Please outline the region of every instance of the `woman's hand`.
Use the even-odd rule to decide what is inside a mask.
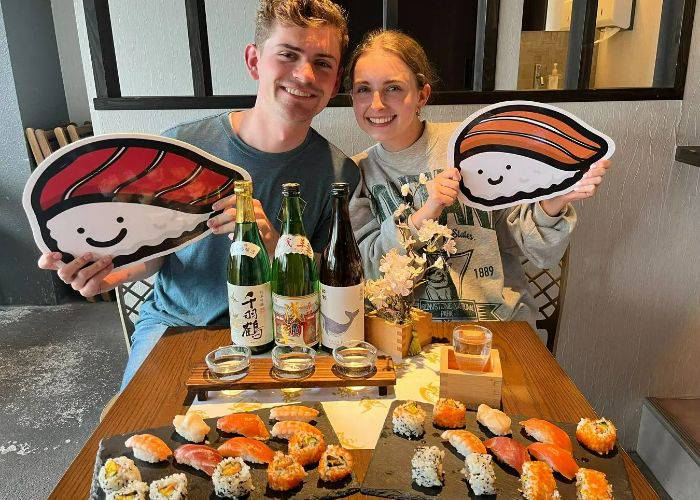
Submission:
[[[211,229],[214,234],[219,234],[232,233],[235,228],[236,211],[235,204],[235,195],[230,195],[214,203],[212,207],[215,210],[224,210],[221,214],[210,219],[207,224]],[[279,234],[274,227],[266,215],[259,200],[252,199],[255,218],[268,254],[273,255],[279,238]]]
[[[449,168],[439,173],[426,183],[426,188],[428,192],[428,198],[424,205],[411,216],[411,222],[419,229],[425,219],[435,219],[439,218],[445,208],[453,204],[456,199],[459,192],[459,184],[461,180],[461,175],[458,169],[454,168]]]
[[[61,259],[63,255],[59,252],[41,254],[38,263],[39,268],[56,271],[61,280],[85,297],[91,297],[112,289],[116,287],[118,283],[106,281],[107,276],[113,271],[114,267],[111,257],[107,256],[93,261],[93,255],[88,253],[66,264]]]
[[[612,164],[610,160],[600,160],[594,164],[584,176],[574,185],[574,189],[569,193],[546,200],[539,201],[542,208],[549,216],[554,217],[558,216],[567,204],[573,201],[586,199],[594,196],[603,180],[603,176],[605,175]]]

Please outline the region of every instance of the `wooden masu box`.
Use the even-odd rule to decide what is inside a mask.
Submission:
[[[495,408],[500,408],[501,400],[502,382],[503,378],[498,350],[494,349],[490,350],[490,357],[482,372],[470,372],[460,370],[458,357],[463,356],[455,352],[453,346],[442,346],[440,360],[440,397],[453,399],[463,402],[469,409],[476,410],[479,404],[484,403]]]
[[[365,340],[377,348],[390,356],[395,360],[400,360],[408,356],[408,351],[412,336],[412,331],[415,327],[422,348],[432,342],[432,332],[431,328],[432,314],[413,307],[411,311],[412,322],[404,324],[393,323],[377,316],[375,311],[365,314]]]

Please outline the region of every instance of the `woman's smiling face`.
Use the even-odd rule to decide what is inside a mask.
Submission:
[[[415,76],[407,65],[396,55],[391,52],[378,48],[367,51],[358,59],[354,69],[352,88],[353,107],[356,119],[361,128],[376,141],[380,142],[388,149],[394,151],[407,147],[416,139],[414,132],[422,127],[416,111],[426,103],[431,88],[427,84],[420,90]]]

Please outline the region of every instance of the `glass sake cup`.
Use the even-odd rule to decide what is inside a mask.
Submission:
[[[454,328],[453,333],[453,346],[459,368],[464,371],[480,372],[484,370],[490,356],[493,334],[489,329],[479,325],[471,324],[463,324]]]
[[[314,371],[316,351],[312,348],[299,345],[277,345],[272,349],[273,375],[279,378],[302,378],[311,374]]]
[[[338,346],[333,349],[332,355],[340,373],[348,377],[365,377],[373,372],[375,368],[377,356],[377,350],[372,344],[362,341],[352,341],[346,344]]]
[[[205,358],[205,362],[211,374],[218,378],[224,378],[235,377],[242,374],[249,367],[251,354],[251,349],[245,346],[230,345],[228,346],[220,347],[207,354]]]

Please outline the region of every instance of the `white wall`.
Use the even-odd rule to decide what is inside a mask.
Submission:
[[[700,37],[696,36],[692,46],[686,100],[630,102],[566,103],[560,105],[615,139],[617,145],[614,166],[598,196],[576,206],[581,220],[573,237],[569,283],[561,324],[558,360],[596,409],[619,424],[623,446],[635,447],[642,398],[649,395],[700,396],[700,363],[693,362],[700,354],[699,259],[700,169],[672,161],[677,141],[700,144],[700,92]],[[98,132],[141,131],[156,133],[176,123],[216,113],[217,109],[178,111],[107,111],[92,113]],[[323,111],[313,123],[318,130],[347,153],[357,152],[371,143],[357,127],[350,108],[333,108]],[[425,113],[429,120],[460,120],[481,106],[431,106]],[[517,51],[503,52],[502,57],[510,57],[517,68]],[[695,32],[700,34],[700,12],[696,13]],[[85,61],[86,37],[82,32],[80,38]],[[137,31],[148,24],[146,20],[132,28]],[[514,38],[519,41],[517,30],[509,30]],[[84,22],[79,19],[80,30],[84,32]]]

